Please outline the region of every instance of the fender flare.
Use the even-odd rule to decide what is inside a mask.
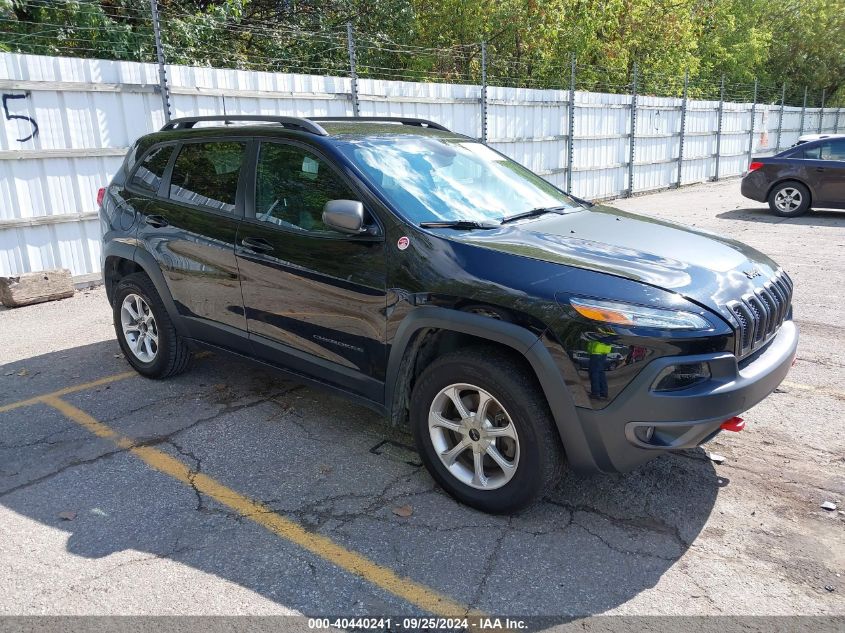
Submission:
[[[385,390],[385,405],[390,410],[394,405],[400,370],[407,349],[418,331],[429,328],[444,330],[471,335],[510,347],[526,359],[534,371],[551,411],[566,454],[571,466],[579,470],[597,470],[596,465],[572,398],[562,376],[549,351],[541,342],[541,336],[513,323],[493,319],[476,314],[434,306],[424,306],[415,309],[404,318],[397,330],[389,352]]]
[[[184,322],[180,315],[159,265],[150,253],[131,244],[112,241],[105,246],[103,253],[103,264],[110,257],[118,257],[137,263],[153,283],[177,331],[184,336],[188,336]],[[105,282],[105,269],[103,275]]]

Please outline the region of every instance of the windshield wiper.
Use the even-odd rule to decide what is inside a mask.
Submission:
[[[482,222],[470,220],[445,220],[443,221],[432,221],[422,222],[418,225],[422,228],[450,228],[470,230],[477,229],[495,229],[499,225],[497,224],[489,222]]]
[[[570,207],[559,206],[557,207],[539,207],[527,211],[504,217],[500,223],[503,224],[526,218],[534,217],[550,213],[563,214],[561,213]]]

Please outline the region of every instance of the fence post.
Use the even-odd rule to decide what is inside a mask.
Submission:
[[[824,115],[825,97],[825,89],[822,89],[821,102],[821,109],[819,114],[819,118],[818,133],[821,134],[823,130],[823,119]]]
[[[566,188],[567,192],[571,193],[573,176],[574,146],[575,108],[576,70],[576,57],[574,53],[571,56],[570,83],[568,101],[568,121],[567,144],[567,151],[568,155],[567,162],[567,183]]]
[[[353,115],[356,117],[360,116],[359,96],[358,89],[357,62],[352,22],[347,22],[347,40],[351,82]]]
[[[150,7],[154,33],[154,37],[159,75],[159,85],[165,120],[167,124],[171,119],[170,102],[170,98],[165,65],[165,58],[162,45],[160,25],[157,0],[150,0]]]
[[[631,102],[630,109],[630,137],[629,152],[628,175],[628,189],[627,193],[628,197],[633,196],[634,178],[634,166],[636,129],[637,99],[638,67],[635,61],[633,65],[632,86]]]
[[[782,87],[782,91],[781,102],[778,125],[777,134],[777,142],[775,150],[775,154],[779,152],[781,145],[781,140],[783,125],[783,118],[784,114],[785,102],[786,84],[784,83]]]
[[[755,77],[753,99],[751,110],[751,115],[749,135],[748,162],[751,163],[753,156],[756,108],[758,93],[758,81]]]
[[[837,112],[834,127],[834,133],[838,133],[839,129],[839,119],[842,109],[841,107],[837,109]]]
[[[807,87],[805,86],[802,106],[800,118],[800,122],[799,137],[803,135],[804,131],[805,119],[805,115],[807,99]]]
[[[482,40],[481,45],[481,142],[485,144],[487,143],[488,126],[487,111],[487,51],[486,42]]]
[[[718,181],[719,177],[721,152],[721,145],[723,122],[724,101],[725,83],[724,73],[721,78],[720,91],[720,99],[718,109],[718,118],[717,129],[716,148],[714,181]]]
[[[679,142],[678,171],[677,186],[680,187],[682,183],[683,157],[684,153],[684,147],[686,127],[687,104],[688,96],[688,83],[689,75],[688,68],[685,72],[682,103],[681,108],[680,135]]]

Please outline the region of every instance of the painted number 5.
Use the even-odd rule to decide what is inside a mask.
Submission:
[[[34,119],[26,115],[12,114],[9,111],[8,104],[8,100],[13,99],[26,99],[26,94],[2,94],[2,104],[6,120],[12,121],[16,119],[28,122],[32,128],[31,133],[26,137],[15,139],[19,142],[25,142],[37,136],[39,130],[38,125]]]

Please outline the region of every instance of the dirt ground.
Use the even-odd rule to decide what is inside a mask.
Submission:
[[[745,415],[746,431],[722,434],[702,449],[662,457],[627,475],[582,477],[569,474],[551,496],[515,517],[491,517],[459,505],[437,488],[418,462],[406,435],[392,431],[371,411],[216,355],[199,358],[190,372],[171,381],[152,382],[130,374],[115,339],[103,288],[78,293],[74,298],[0,313],[0,614],[205,614],[402,615],[475,611],[497,615],[547,616],[544,626],[587,614],[845,615],[845,328],[845,212],[820,212],[785,221],[740,196],[736,180],[617,201],[611,205],[696,226],[750,243],[783,265],[795,281],[795,316],[802,335],[797,362],[782,387]]]

